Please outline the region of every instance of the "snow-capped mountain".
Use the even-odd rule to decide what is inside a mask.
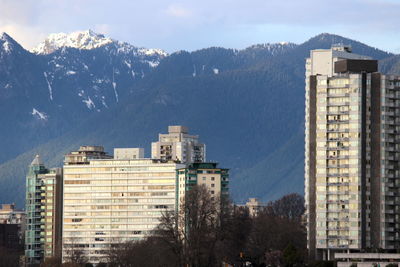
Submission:
[[[50,54],[60,49],[65,48],[73,48],[83,50],[89,50],[94,49],[105,46],[111,44],[118,48],[118,53],[133,53],[138,56],[155,56],[164,57],[168,55],[166,52],[160,49],[156,49],[138,48],[127,43],[114,40],[101,34],[96,33],[91,30],[84,31],[78,31],[70,33],[55,33],[51,34],[41,43],[30,51],[36,54],[46,55]]]
[[[90,30],[85,31],[81,31],[73,32],[68,34],[64,33],[55,33],[51,34],[41,43],[36,47],[30,51],[37,54],[50,54],[59,49],[65,47],[80,49],[92,49],[100,47],[113,42],[110,38],[108,38],[101,34],[98,34]]]
[[[0,42],[0,173],[0,202],[11,202],[24,203],[24,180],[26,168],[35,154],[40,153],[49,163],[49,167],[59,166],[65,153],[84,144],[104,144],[106,148],[136,146],[150,143],[166,126],[179,123],[186,125],[195,133],[200,135],[209,146],[210,157],[221,161],[221,166],[232,167],[232,192],[236,199],[243,201],[250,196],[260,196],[266,200],[277,197],[281,193],[288,193],[287,182],[291,182],[290,190],[303,190],[302,175],[302,133],[304,102],[304,60],[312,49],[331,47],[332,43],[340,42],[352,45],[353,51],[379,59],[388,58],[392,55],[339,36],[319,35],[300,45],[286,44],[262,44],[239,50],[213,47],[191,52],[180,51],[167,56],[158,50],[139,48],[104,37],[95,37],[90,41],[82,41],[87,37],[68,41],[72,46],[60,41],[45,53],[29,53],[7,35],[1,35]],[[87,35],[97,35],[88,31]]]
[[[167,55],[163,50],[139,48],[124,42],[120,42],[89,30],[67,34],[52,34],[36,48],[28,52],[6,33],[0,34],[0,124],[2,125],[0,145],[4,150],[9,152],[7,157],[18,154],[28,148],[41,143],[60,134],[92,114],[105,111],[118,104],[121,100],[134,93],[134,86],[150,74]],[[6,153],[0,154],[0,162],[4,160]],[[9,141],[15,138],[19,139],[17,143]]]
[[[14,52],[19,53],[23,51],[21,50],[24,50],[14,39],[7,34],[8,33],[2,32],[4,33],[0,33],[0,56],[3,55],[9,55],[13,53]]]
[[[253,45],[247,48],[246,50],[261,50],[268,51],[271,55],[275,56],[283,53],[287,51],[296,47],[298,45],[293,43],[287,42],[280,42],[278,43],[271,43],[259,44]]]
[[[3,49],[1,50],[4,51],[6,53],[10,53],[12,49],[12,44],[11,39],[6,33],[2,33],[1,35],[0,33],[0,45],[1,45]]]

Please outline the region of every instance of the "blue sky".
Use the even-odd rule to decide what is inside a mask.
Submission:
[[[320,33],[326,32],[337,34],[354,39],[384,50],[400,54],[400,0],[232,0],[179,0],[175,1],[165,0],[114,0],[110,1],[96,0],[0,0],[0,32],[6,32],[19,42],[26,48],[32,48],[45,38],[49,33],[66,32],[90,29],[118,40],[125,41],[138,46],[163,49],[169,52],[180,50],[192,50],[213,46],[221,46],[229,48],[244,48],[253,44],[285,41],[300,43]]]

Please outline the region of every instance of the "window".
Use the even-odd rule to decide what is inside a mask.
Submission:
[[[214,181],[215,179],[215,177],[211,177],[211,181]]]
[[[212,191],[211,190],[211,194],[214,194],[216,192]]]
[[[215,184],[211,184],[211,187],[215,187]]]

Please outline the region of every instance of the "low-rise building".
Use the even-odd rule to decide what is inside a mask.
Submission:
[[[246,202],[245,207],[247,207],[249,212],[249,214],[251,217],[255,217],[258,216],[259,212],[265,207],[265,204],[259,201],[259,199],[255,198],[249,198],[249,200],[250,201]]]
[[[229,170],[224,168],[217,168],[218,163],[204,162],[202,163],[193,163],[186,166],[177,170],[177,175],[178,179],[177,184],[177,208],[181,207],[182,204],[185,198],[186,193],[195,185],[205,185],[210,192],[212,198],[216,197],[220,198],[227,195],[229,190]]]
[[[16,209],[15,204],[2,204],[2,208],[0,210],[0,224],[13,224],[17,225],[18,231],[18,237],[19,241],[18,241],[21,246],[24,244],[24,238],[26,226],[26,215],[25,211]]]
[[[335,253],[334,257],[337,262],[337,267],[351,267],[355,266],[360,267],[376,267],[395,266],[399,266],[400,262],[400,254],[390,253]]]

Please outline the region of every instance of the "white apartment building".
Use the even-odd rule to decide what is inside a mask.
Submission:
[[[72,153],[66,156],[64,168],[63,239],[63,261],[65,261],[74,249],[82,251],[91,263],[98,263],[106,258],[106,250],[110,248],[111,244],[116,244],[131,240],[137,240],[142,238],[153,230],[159,223],[159,219],[163,211],[175,209],[176,201],[176,170],[186,166],[169,160],[135,158],[134,155],[141,156],[141,150],[130,151],[122,151],[118,159],[112,158],[105,153],[101,147],[81,147],[81,154],[85,153],[85,149],[97,155],[95,159],[83,156],[79,158],[84,161],[73,161],[69,155],[76,157],[76,153]],[[98,155],[103,155],[105,159],[100,159]],[[127,155],[133,156],[129,159]]]
[[[152,158],[162,159],[167,160],[177,160],[181,162],[186,164],[206,161],[206,148],[205,144],[199,143],[199,135],[188,135],[188,128],[184,126],[168,126],[168,134],[159,134],[159,142],[152,142]]]

